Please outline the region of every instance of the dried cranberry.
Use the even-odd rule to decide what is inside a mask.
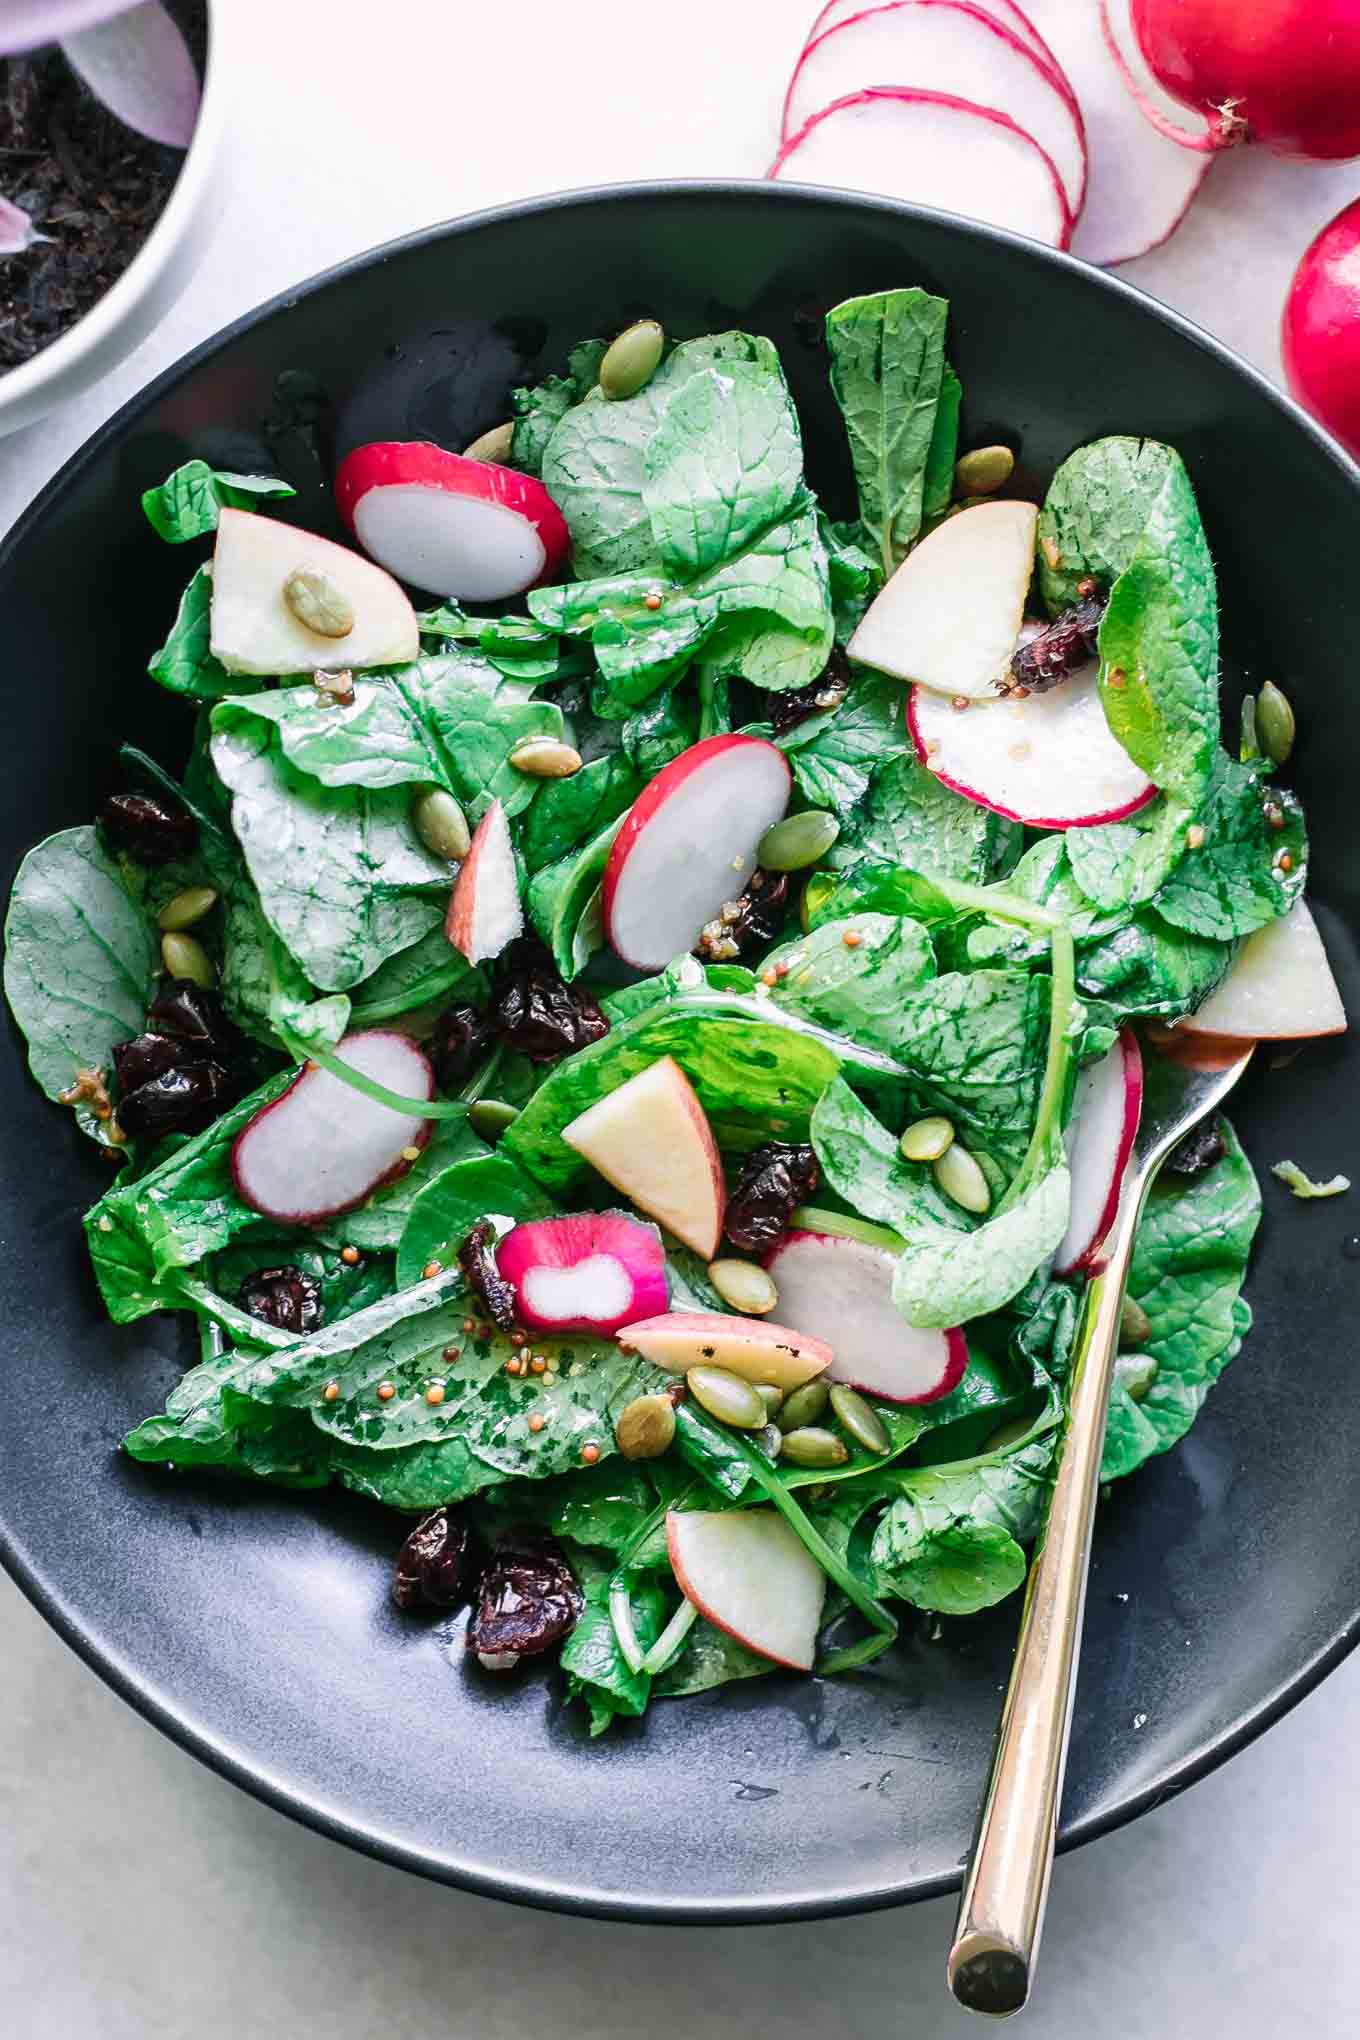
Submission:
[[[533,936],[520,936],[503,951],[497,963],[492,1013],[497,1031],[506,1045],[537,1063],[549,1063],[596,1042],[609,1032],[609,1023],[589,994],[564,982],[544,944]]]
[[[1022,688],[1028,693],[1045,692],[1071,676],[1091,659],[1096,652],[1098,632],[1108,599],[1104,593],[1097,592],[1084,596],[1044,630],[1016,650],[1012,658],[1008,682],[1001,684],[1003,694]]]
[[[1173,1173],[1186,1178],[1197,1177],[1224,1157],[1227,1149],[1217,1125],[1207,1123],[1191,1130],[1172,1150],[1164,1166]]]
[[[294,1265],[288,1265],[260,1271],[244,1280],[238,1293],[238,1305],[250,1315],[285,1332],[307,1333],[318,1329],[323,1320],[320,1286],[316,1279]]]
[[[725,902],[718,915],[704,926],[694,952],[705,962],[735,961],[758,954],[776,939],[783,925],[791,882],[787,873],[770,873],[757,869],[746,891],[736,900]]]
[[[137,792],[112,794],[101,807],[95,819],[109,847],[146,866],[160,866],[192,853],[198,842],[198,826],[191,816],[157,797]]]
[[[392,1587],[393,1600],[404,1610],[422,1606],[453,1607],[468,1597],[470,1588],[469,1535],[466,1523],[446,1506],[426,1515],[409,1534],[397,1558]]]
[[[483,1574],[467,1634],[467,1647],[493,1669],[508,1669],[521,1657],[541,1653],[566,1638],[581,1613],[584,1598],[556,1540],[529,1531],[510,1535],[496,1550]]]
[[[210,1124],[221,1112],[232,1097],[233,1086],[227,1071],[212,1062],[191,1062],[156,1074],[120,1097],[117,1110],[119,1126],[131,1136],[198,1132]]]
[[[764,1252],[774,1246],[786,1231],[793,1208],[809,1199],[816,1190],[821,1176],[812,1146],[772,1142],[756,1148],[747,1157],[738,1183],[727,1204],[725,1232],[731,1243],[746,1252]]]
[[[229,1060],[239,1052],[241,1044],[239,1032],[228,1018],[218,996],[188,979],[171,979],[164,984],[149,1008],[148,1019],[156,1032],[175,1036],[209,1050],[217,1061]]]
[[[768,697],[769,714],[773,734],[778,737],[813,713],[838,708],[848,692],[850,676],[848,660],[839,647],[833,649],[827,665],[820,677],[802,688],[777,692]]]
[[[438,1086],[447,1093],[459,1089],[471,1074],[493,1037],[493,1029],[489,1018],[470,1005],[451,1005],[439,1016],[428,1044]]]
[[[146,1032],[115,1046],[112,1052],[115,1071],[120,1092],[127,1095],[149,1081],[193,1062],[200,1053],[193,1044],[155,1032]]]
[[[470,1288],[482,1303],[487,1313],[500,1329],[507,1332],[515,1328],[517,1298],[515,1288],[501,1276],[496,1262],[494,1229],[488,1219],[480,1219],[470,1230],[458,1251],[458,1260]]]

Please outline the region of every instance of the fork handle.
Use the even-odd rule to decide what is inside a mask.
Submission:
[[[1125,1282],[1148,1176],[1126,1183],[1106,1249],[1104,1268],[1090,1281],[1071,1373],[1069,1421],[1041,1544],[1031,1569],[1020,1634],[948,1964],[949,1986],[963,2007],[999,2017],[1019,2011],[1026,2001],[1036,1960],[1053,1858],[1083,1618],[1093,1519]]]

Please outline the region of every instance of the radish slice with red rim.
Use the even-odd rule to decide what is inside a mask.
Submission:
[[[892,0],[838,22],[806,47],[793,74],[785,109],[785,134],[802,127],[817,110],[872,79],[877,85],[950,92],[960,78],[985,78],[987,103],[1000,107],[1049,152],[1059,172],[1072,216],[1081,209],[1086,179],[1086,153],[1082,120],[1074,98],[1057,84],[1050,66],[972,0]]]
[[[342,461],[334,482],[338,509],[363,549],[404,582],[462,600],[485,602],[507,599],[553,576],[566,563],[570,541],[565,519],[541,481],[489,461],[473,460],[427,442],[388,441],[357,446]]]
[[[1054,74],[1055,82],[1067,83],[1052,51],[1025,10],[1014,0],[976,0],[981,6],[1046,62]],[[827,0],[812,25],[805,42],[805,48],[833,27],[864,11],[866,0]]]
[[[1060,248],[1066,247],[1071,227],[1070,209],[1057,167],[1044,147],[1001,110],[947,93],[873,87],[846,96],[819,111],[783,146],[769,174],[771,178],[867,191],[964,215]]]
[[[498,1272],[516,1288],[518,1320],[529,1329],[549,1333],[582,1330],[606,1337],[633,1320],[667,1310],[668,1290],[665,1256],[657,1228],[618,1213],[586,1214],[519,1223],[500,1242],[496,1251]]]
[[[1069,1226],[1054,1258],[1054,1271],[1061,1276],[1093,1267],[1116,1216],[1120,1192],[1138,1128],[1143,1090],[1142,1060],[1134,1035],[1126,1028],[1105,1055],[1079,1073],[1066,1140],[1072,1181]]]
[[[842,1382],[887,1401],[903,1404],[930,1403],[949,1393],[960,1381],[967,1365],[967,1345],[962,1330],[925,1330],[909,1326],[892,1301],[892,1278],[901,1251],[839,1234],[792,1228],[769,1254],[765,1264],[778,1289],[777,1309],[786,1324],[807,1336],[827,1341],[834,1354],[825,1378]]]

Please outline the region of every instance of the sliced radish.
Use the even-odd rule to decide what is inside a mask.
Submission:
[[[339,510],[364,549],[407,583],[463,600],[485,602],[506,599],[555,576],[565,565],[571,540],[560,510],[539,480],[489,461],[470,459],[427,442],[371,442],[348,453],[336,474],[335,491]]]
[[[1177,1035],[1234,1040],[1303,1038],[1341,1033],[1348,1027],[1345,1010],[1318,930],[1305,901],[1299,899],[1288,913],[1247,937],[1227,978],[1196,1012],[1176,1024]]]
[[[889,1248],[839,1234],[797,1229],[787,1232],[765,1261],[779,1293],[776,1308],[785,1322],[801,1332],[830,1341],[834,1354],[827,1376],[894,1403],[929,1403],[950,1392],[962,1377],[968,1361],[966,1342],[962,1330],[921,1330],[908,1325],[892,1302],[892,1278],[902,1247]]]
[[[1049,47],[1029,16],[1016,0],[978,0],[987,11],[1051,66],[1056,78],[1062,78],[1061,68]],[[827,0],[814,22],[806,40],[805,48],[838,23],[843,22],[864,11],[866,0]]]
[[[1089,178],[1085,205],[1072,238],[1072,252],[1095,264],[1113,265],[1144,255],[1167,239],[1183,218],[1201,185],[1210,160],[1175,143],[1146,120],[1125,87],[1103,33],[1097,0],[1032,0],[1028,11],[1068,76],[1085,115]]]
[[[1071,234],[1071,212],[1059,171],[1046,149],[1000,109],[947,93],[871,87],[841,98],[818,111],[782,145],[769,177],[871,192],[964,215],[1065,249]]]
[[[671,1511],[667,1517],[668,1551],[674,1576],[683,1594],[709,1622],[762,1656],[795,1670],[812,1669],[827,1579],[793,1531],[773,1509],[758,1508],[727,1511]]]
[[[586,1214],[517,1224],[498,1244],[496,1257],[499,1273],[517,1289],[517,1319],[531,1330],[551,1332],[579,1330],[607,1336],[639,1316],[666,1309],[668,1298],[665,1254],[656,1228],[619,1214]]]
[[[219,512],[211,581],[210,650],[228,672],[269,677],[316,671],[351,670],[414,661],[419,651],[418,626],[410,601],[389,574],[348,548],[255,512],[226,508]],[[343,637],[322,636],[300,622],[284,599],[285,582],[299,568],[323,576],[348,600],[355,620]]]
[[[672,1372],[683,1373],[696,1366],[714,1365],[754,1382],[772,1384],[788,1392],[829,1368],[833,1351],[827,1342],[789,1326],[740,1316],[705,1312],[671,1312],[622,1327],[617,1335],[619,1345]]]
[[[688,1077],[673,1059],[665,1056],[647,1067],[565,1126],[561,1138],[632,1202],[708,1260],[717,1250],[725,1213],[726,1191],[720,1155],[706,1116]]]
[[[986,809],[1029,826],[1056,829],[1091,826],[1125,818],[1155,798],[1157,789],[1128,756],[1110,730],[1098,692],[1099,662],[1094,662],[1050,690],[1021,700],[970,701],[961,709],[944,696],[923,687],[912,688],[907,718],[919,758],[942,782]]]
[[[1009,666],[1022,625],[1025,599],[1032,573],[1038,512],[1030,502],[985,502],[945,521],[908,555],[867,610],[847,647],[849,657],[899,679],[917,682],[949,698],[992,699]]]
[[[840,21],[806,46],[793,76],[785,106],[784,135],[800,129],[817,111],[872,80],[875,84],[949,93],[963,80],[986,80],[982,98],[1003,110],[1047,151],[1058,169],[1072,217],[1080,211],[1086,182],[1086,154],[1081,114],[1072,95],[1059,87],[1053,67],[972,0],[892,0]]]
[[[524,928],[513,845],[502,803],[497,798],[479,822],[453,888],[446,916],[446,933],[449,941],[473,965],[495,958]]]
[[[312,1224],[353,1209],[381,1185],[406,1173],[430,1137],[432,1122],[373,1100],[316,1064],[306,1064],[286,1091],[258,1112],[235,1139],[230,1159],[237,1193],[254,1210],[289,1224]],[[434,1074],[425,1053],[408,1036],[389,1030],[372,1030],[347,1037],[333,1052],[337,1059],[398,1095],[422,1099],[434,1097]]]
[[[1115,1219],[1122,1183],[1138,1128],[1143,1092],[1142,1062],[1136,1039],[1127,1027],[1105,1056],[1079,1073],[1067,1135],[1068,1160],[1071,1172],[1071,1199],[1069,1225],[1054,1259],[1054,1271],[1061,1276],[1092,1267]]]
[[[658,969],[693,947],[705,925],[725,902],[743,893],[755,868],[755,849],[765,831],[784,814],[792,783],[785,753],[764,739],[720,734],[693,745],[661,770],[634,803],[612,845],[603,880],[602,903],[606,938],[619,956],[639,969]]]

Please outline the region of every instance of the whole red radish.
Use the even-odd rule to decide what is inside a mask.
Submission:
[[[1209,152],[1246,142],[1257,143],[1284,157],[1308,160],[1347,160],[1360,154],[1360,0],[1131,0],[1132,25],[1141,51],[1155,79],[1171,97],[1208,120],[1207,134],[1176,134],[1187,146]],[[1144,106],[1154,124],[1167,128],[1160,114]],[[1125,0],[1102,0],[1105,7],[1123,5]]]
[[[1285,371],[1292,394],[1328,428],[1354,458],[1360,461],[1360,198],[1344,209],[1312,242],[1295,272],[1285,304],[1281,338]]]

